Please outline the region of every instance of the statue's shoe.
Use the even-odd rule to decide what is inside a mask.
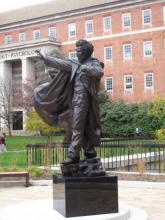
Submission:
[[[71,159],[73,158],[68,158],[60,163],[62,164],[60,165],[67,165],[79,163],[80,159],[81,158],[77,158]]]

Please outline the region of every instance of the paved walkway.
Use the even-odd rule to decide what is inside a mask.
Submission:
[[[135,207],[144,209],[148,214],[148,220],[165,220],[165,183],[142,182],[130,181],[119,181],[119,199],[127,203],[127,204]],[[14,187],[8,187],[5,183],[5,187],[0,183],[0,209],[4,207],[9,205],[16,204],[27,201],[35,200],[52,199],[52,181],[34,181],[33,186],[26,188],[22,186],[23,185],[18,186],[18,182]]]

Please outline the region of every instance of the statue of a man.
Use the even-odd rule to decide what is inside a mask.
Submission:
[[[100,137],[101,133],[100,129],[99,110],[99,106],[97,98],[99,89],[100,80],[103,75],[103,63],[96,59],[91,57],[94,50],[93,45],[89,42],[85,40],[80,40],[76,42],[76,52],[78,60],[67,60],[54,57],[48,56],[42,51],[37,51],[38,55],[44,60],[46,65],[53,67],[66,72],[66,74],[70,74],[69,79],[70,80],[69,87],[69,92],[68,96],[69,102],[69,118],[70,144],[68,158],[61,163],[67,165],[79,162],[80,158],[80,151],[82,147],[84,150],[84,156],[88,159],[96,157],[95,147],[100,145]]]

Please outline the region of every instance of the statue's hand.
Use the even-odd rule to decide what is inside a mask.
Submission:
[[[36,51],[35,49],[35,53],[39,56],[44,59],[46,56],[45,52],[41,50],[37,49]]]
[[[83,64],[82,66],[81,64],[81,70],[82,72],[86,72],[87,68],[87,65]]]
[[[82,65],[81,66],[81,73],[82,75],[89,76],[90,75],[89,66],[84,64]]]

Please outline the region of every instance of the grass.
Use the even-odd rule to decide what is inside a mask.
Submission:
[[[0,171],[12,171],[23,170],[27,169],[27,163],[26,150],[26,146],[27,144],[44,143],[46,142],[46,139],[44,137],[40,136],[10,136],[12,137],[7,136],[6,139],[6,144],[7,152],[3,153],[0,154]],[[53,141],[58,142],[62,140],[62,136],[55,136],[54,138],[53,136]]]
[[[10,136],[6,137],[6,143],[7,149],[8,151],[12,151],[17,150],[17,151],[21,150],[25,150],[26,149],[26,145],[29,144],[41,143],[45,143],[46,142],[46,138],[41,136],[13,136],[9,137]],[[62,136],[54,136],[53,139],[53,141],[57,142],[62,140]]]

